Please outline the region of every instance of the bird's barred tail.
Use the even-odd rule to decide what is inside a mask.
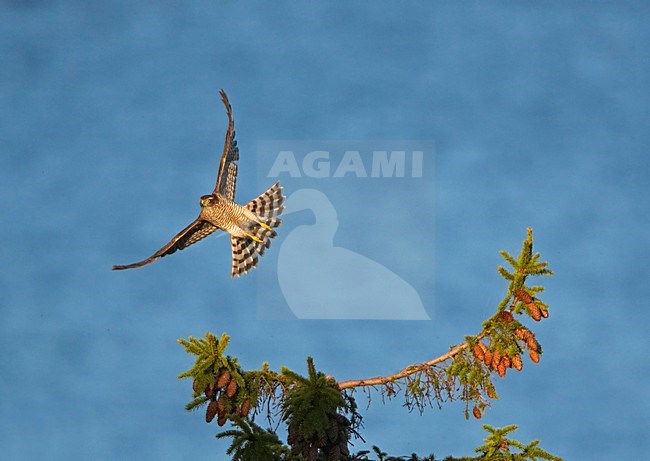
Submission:
[[[274,184],[265,192],[255,199],[249,202],[246,206],[247,208],[258,216],[264,218],[275,218],[281,214],[284,210],[283,204],[286,198],[283,194],[283,189],[278,181]],[[271,225],[271,223],[265,220],[265,222],[272,227],[277,227],[282,222],[277,219],[277,225]]]
[[[244,238],[231,236],[232,258],[232,277],[239,276],[243,273],[247,273],[258,264],[258,257],[255,250],[255,242],[247,238]]]
[[[258,255],[262,256],[266,248],[270,247],[270,240],[278,235],[273,229],[267,229],[255,223],[250,230],[251,232],[260,242],[247,238],[237,237],[231,236],[231,241],[233,261],[232,270],[232,277],[239,276],[243,273],[247,273],[258,264]],[[272,186],[257,198],[249,202],[246,207],[256,215],[263,223],[272,228],[278,227],[282,222],[278,217],[284,210],[283,204],[286,198],[283,194],[283,189],[278,181]]]

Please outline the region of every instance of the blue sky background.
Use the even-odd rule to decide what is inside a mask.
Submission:
[[[0,125],[2,234],[0,289],[0,456],[4,459],[225,459],[225,443],[213,439],[218,428],[183,410],[191,385],[175,378],[192,363],[175,338],[226,331],[233,336],[230,349],[245,367],[257,367],[264,360],[305,372],[305,356],[314,355],[318,367],[342,380],[388,373],[436,355],[476,330],[504,294],[505,285],[496,272],[501,248],[517,253],[528,225],[534,228],[536,246],[557,274],[545,282],[552,318],[534,327],[546,351],[540,364],[496,382],[501,396],[481,422],[499,426],[515,423],[522,442],[539,437],[548,451],[572,460],[642,458],[647,452],[648,426],[648,263],[649,167],[650,9],[646,3],[477,3],[313,5],[249,3],[206,6],[208,2],[62,2],[0,1]],[[239,197],[251,198],[259,193],[255,172],[258,140],[432,139],[436,144],[435,197],[416,197],[406,206],[389,209],[396,219],[417,227],[419,213],[435,213],[435,231],[413,242],[413,248],[430,254],[436,270],[424,277],[417,266],[403,276],[428,282],[424,295],[435,298],[433,322],[257,321],[258,273],[233,282],[229,277],[229,249],[225,239],[211,239],[141,270],[114,273],[109,267],[148,256],[198,214],[198,197],[211,191],[226,120],[216,90],[227,89],[235,110],[241,153]],[[485,436],[478,421],[464,421],[461,404],[409,415],[397,400],[382,406],[378,398],[365,414],[365,439],[392,453],[470,454]],[[339,244],[363,251],[363,222],[358,231],[342,234]],[[404,258],[400,247],[386,246],[380,258]],[[387,210],[373,206],[366,219],[383,219]],[[287,233],[293,225],[288,218],[282,229]]]

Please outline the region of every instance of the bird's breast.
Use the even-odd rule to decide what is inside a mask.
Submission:
[[[243,210],[241,210],[241,207],[233,202],[228,201],[222,198],[217,203],[204,207],[201,214],[202,218],[221,228],[226,228],[243,220],[244,216]]]

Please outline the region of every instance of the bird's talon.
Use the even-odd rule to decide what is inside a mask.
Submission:
[[[247,234],[247,237],[258,243],[265,243],[262,240],[255,236],[251,234]]]

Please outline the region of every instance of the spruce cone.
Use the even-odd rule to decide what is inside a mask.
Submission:
[[[217,402],[215,401],[210,401],[210,402],[206,410],[206,423],[210,423],[214,418],[217,413]]]
[[[204,392],[205,396],[209,399],[214,400],[216,396],[216,393],[214,389],[208,386]]]
[[[247,417],[251,408],[251,403],[250,399],[246,399],[243,403],[241,407],[241,414],[243,417]]]
[[[231,380],[231,375],[229,371],[225,369],[222,369],[222,370],[217,381],[216,386],[218,389],[222,389],[226,387],[229,383]]]
[[[347,417],[342,414],[337,413],[335,416],[337,422],[340,426],[349,427],[351,423],[350,422]]]
[[[485,366],[490,366],[492,361],[492,352],[489,350],[487,350],[484,355],[484,362]]]
[[[225,414],[221,414],[218,416],[217,423],[220,427],[225,425],[227,418]]]
[[[506,366],[505,366],[503,361],[502,361],[498,364],[497,369],[497,371],[500,377],[505,377],[506,371]]]
[[[544,308],[540,309],[541,315],[544,318],[548,318],[549,316],[548,309],[542,309]]]
[[[520,355],[516,354],[518,355],[514,355],[511,360],[512,361],[512,365],[517,371],[521,371],[523,367],[523,363]]]
[[[226,397],[222,394],[216,402],[217,402],[217,406],[218,412],[220,415],[225,413],[225,401]]]
[[[529,304],[532,303],[533,299],[528,292],[521,288],[519,288],[513,293],[517,299],[525,304]]]
[[[491,384],[487,389],[487,396],[492,399],[495,399],[497,396],[494,388]]]
[[[504,366],[506,368],[510,368],[512,365],[512,361],[510,357],[506,355],[502,358],[501,362]]]
[[[514,318],[511,312],[507,311],[502,311],[499,313],[499,317],[503,322],[508,323],[512,322],[514,319]]]
[[[329,427],[326,432],[327,436],[331,443],[332,442],[336,442],[338,438],[339,433],[339,429],[338,426],[335,421],[332,421]]]
[[[228,398],[232,398],[235,394],[237,390],[237,384],[236,382],[233,378],[228,385],[226,389],[226,395]]]
[[[297,425],[293,424],[288,426],[288,432],[287,443],[291,446],[293,446],[298,440],[298,434]]]
[[[198,384],[198,380],[196,379],[193,380],[193,385],[192,387],[195,394],[198,393],[199,393]]]
[[[525,340],[526,336],[527,336],[528,330],[527,330],[523,328],[519,328],[515,330],[515,335],[518,339],[523,340]]]
[[[494,370],[497,370],[500,362],[501,360],[501,356],[498,350],[495,350],[493,353],[492,357],[491,366]]]
[[[473,353],[477,360],[482,361],[484,360],[484,354],[483,349],[478,345],[483,343],[480,343],[476,345],[473,350]]]
[[[327,458],[328,461],[339,461],[341,456],[340,449],[338,445],[334,445],[330,447]]]
[[[531,359],[534,363],[539,363],[540,359],[539,355],[537,351],[532,349],[530,350],[529,351],[529,355]]]
[[[530,316],[536,321],[540,321],[542,316],[541,312],[538,306],[534,303],[531,303],[527,304],[527,309]]]
[[[473,415],[476,419],[481,419],[482,415],[482,414],[478,407],[476,406],[475,405],[472,411]]]
[[[539,345],[534,336],[535,335],[532,335],[527,338],[526,343],[526,344],[530,351],[531,350],[537,351],[539,349]]]
[[[350,453],[349,452],[348,444],[346,440],[341,440],[340,444],[339,442],[339,447],[341,455],[346,458],[348,457]]]

